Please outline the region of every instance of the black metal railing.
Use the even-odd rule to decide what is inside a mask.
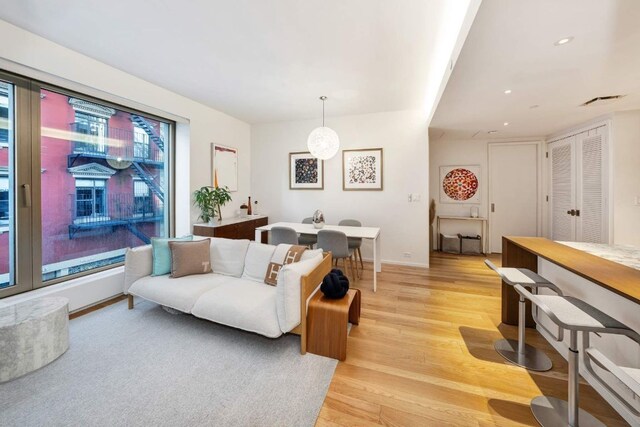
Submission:
[[[86,124],[78,123],[71,123],[70,126],[72,131],[73,151],[76,154],[83,154],[95,157],[107,158],[121,161],[154,162],[161,164],[164,159],[164,152],[149,141],[149,137],[145,135],[145,139],[137,140],[134,132],[130,130],[108,127],[103,134],[93,131]]]
[[[116,225],[131,222],[138,222],[157,221],[162,219],[164,214],[164,204],[157,197],[152,194],[142,196],[129,193],[111,194],[103,196],[84,197],[74,194],[70,195],[70,200],[72,216],[72,224],[78,226],[84,225],[101,226]]]

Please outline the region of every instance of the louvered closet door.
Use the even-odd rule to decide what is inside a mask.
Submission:
[[[577,219],[577,240],[585,242],[604,243],[608,241],[605,224],[606,212],[606,190],[604,178],[604,134],[598,134],[579,138],[576,148],[579,150],[580,160],[578,164],[579,188],[577,194],[577,205],[581,215]]]
[[[549,145],[550,150],[551,170],[551,204],[552,210],[551,231],[552,239],[559,241],[575,241],[576,237],[576,229],[575,225],[576,217],[569,214],[568,212],[575,208],[575,194],[574,190],[575,170],[575,155],[574,146],[575,136],[561,141],[555,142]]]

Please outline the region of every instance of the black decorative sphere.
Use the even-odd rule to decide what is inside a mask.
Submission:
[[[332,269],[324,278],[320,289],[327,298],[334,299],[340,299],[344,297],[347,293],[349,289],[349,279],[345,276],[341,270],[337,269]]]

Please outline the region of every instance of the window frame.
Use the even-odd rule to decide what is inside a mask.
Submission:
[[[107,265],[49,280],[43,280],[42,261],[42,241],[41,158],[41,128],[40,105],[42,90],[52,91],[66,96],[116,109],[126,113],[138,115],[169,124],[168,132],[169,140],[165,142],[165,161],[164,176],[166,180],[166,194],[164,202],[164,219],[168,236],[175,236],[175,164],[176,124],[175,120],[122,104],[116,103],[40,80],[25,77],[0,69],[0,79],[8,82],[16,88],[16,102],[15,153],[16,170],[14,179],[15,195],[15,230],[14,243],[15,261],[11,260],[15,269],[15,284],[0,290],[0,300],[5,297],[49,286],[98,273],[102,271],[117,269],[123,266],[123,262]],[[16,190],[26,184],[30,187],[31,205],[26,212],[22,207],[27,205],[26,192]]]

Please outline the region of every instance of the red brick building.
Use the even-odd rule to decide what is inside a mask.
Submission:
[[[165,152],[169,129],[168,124],[51,91],[43,91],[41,95],[41,163],[43,279],[47,280],[119,261],[123,256],[125,248],[149,243],[150,237],[164,234],[165,215],[164,208],[166,175]],[[12,151],[10,141],[3,141],[0,133],[0,218],[2,230],[0,237],[0,274],[7,274],[10,261],[9,226],[10,198],[9,161]]]

